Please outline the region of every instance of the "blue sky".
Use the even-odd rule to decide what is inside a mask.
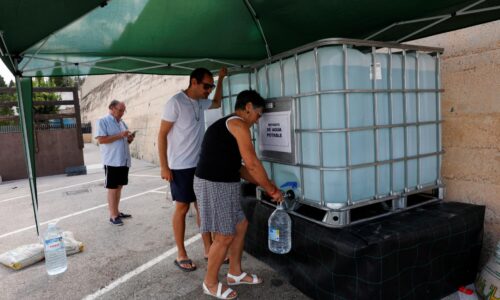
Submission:
[[[7,68],[4,64],[2,60],[0,60],[0,74],[4,79],[7,85],[12,80],[13,82],[14,78],[14,77]]]

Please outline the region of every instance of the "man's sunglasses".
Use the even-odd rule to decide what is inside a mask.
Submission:
[[[215,85],[210,83],[202,83],[203,85],[203,89],[206,90],[212,89],[215,88]]]

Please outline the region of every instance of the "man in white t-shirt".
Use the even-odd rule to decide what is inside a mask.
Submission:
[[[194,202],[196,210],[198,227],[200,223],[198,208],[196,204],[196,197],[193,190],[193,181],[204,132],[204,110],[221,107],[222,91],[222,82],[227,73],[227,69],[223,68],[219,71],[217,87],[212,101],[207,98],[215,86],[213,76],[209,70],[202,68],[198,68],[191,72],[189,85],[187,89],[176,94],[165,104],[158,137],[158,147],[162,179],[169,181],[173,200],[175,201],[175,208],[173,216],[173,229],[178,251],[178,255],[174,262],[182,271],[194,271],[196,266],[188,256],[184,245],[185,225],[185,219],[191,203]],[[210,233],[204,233],[202,237],[204,245],[205,257],[208,257],[209,249],[212,242]]]

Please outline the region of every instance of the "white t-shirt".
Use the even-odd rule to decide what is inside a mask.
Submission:
[[[162,116],[162,120],[174,123],[167,136],[168,145],[167,150],[168,165],[170,169],[184,169],[196,167],[199,157],[200,150],[204,133],[204,111],[210,107],[212,101],[208,99],[194,100],[189,97],[182,91],[175,95],[165,104]]]

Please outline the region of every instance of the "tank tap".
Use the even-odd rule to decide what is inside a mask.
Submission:
[[[285,201],[286,200],[294,200],[295,198],[295,192],[291,189],[289,190],[281,190],[282,195]]]
[[[296,181],[288,181],[280,186],[281,192],[283,196],[284,200],[288,200],[290,201],[295,200],[296,196],[297,196],[295,191],[298,187],[298,185]]]

